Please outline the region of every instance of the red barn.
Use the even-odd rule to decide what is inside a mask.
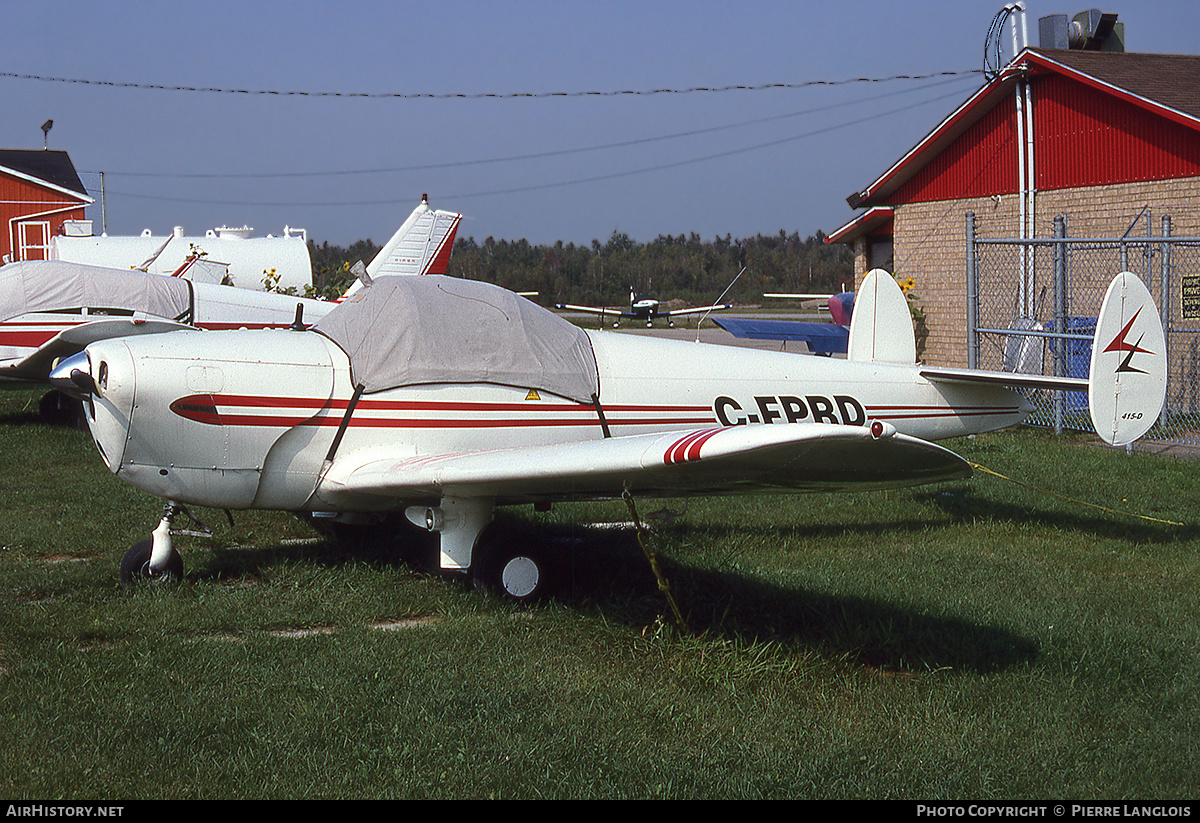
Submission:
[[[51,236],[63,233],[64,221],[84,220],[85,207],[93,203],[66,152],[47,150],[0,150],[0,259],[4,262],[47,259]]]

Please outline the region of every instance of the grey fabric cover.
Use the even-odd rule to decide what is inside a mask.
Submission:
[[[176,319],[190,312],[192,308],[190,285],[181,278],[153,275],[134,270],[128,271],[60,261],[22,261],[0,266],[0,322],[28,313],[87,307],[128,309],[168,319]]]
[[[546,391],[578,402],[589,402],[599,390],[595,357],[585,331],[506,289],[486,283],[438,275],[382,277],[352,295],[314,324],[313,328],[331,339],[349,355],[353,381],[369,393],[412,384],[485,382]]]

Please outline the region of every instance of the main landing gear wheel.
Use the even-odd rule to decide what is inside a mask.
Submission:
[[[553,584],[552,570],[543,552],[522,547],[509,545],[497,547],[487,554],[476,573],[475,584],[517,602],[531,602],[544,598],[551,591]]]
[[[183,576],[183,560],[178,551],[172,549],[169,556],[166,570],[161,573],[155,573],[149,567],[153,543],[153,538],[148,538],[135,544],[126,552],[120,564],[120,578],[122,587],[127,589],[135,586],[144,581],[159,583],[168,583],[180,581]]]

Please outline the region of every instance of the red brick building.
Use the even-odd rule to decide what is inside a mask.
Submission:
[[[52,235],[63,233],[64,221],[84,220],[84,208],[95,201],[88,195],[66,152],[47,150],[0,150],[0,262],[46,259]]]
[[[851,244],[855,251],[856,279],[875,266],[888,268],[900,278],[914,278],[926,314],[929,334],[923,359],[934,364],[962,366],[967,364],[966,244],[965,215],[973,213],[978,238],[1051,238],[1055,219],[1061,216],[1073,237],[1119,237],[1137,223],[1140,215],[1171,216],[1172,235],[1200,237],[1200,57],[1028,47],[886,171],[847,200],[864,213],[832,234],[828,241]]]

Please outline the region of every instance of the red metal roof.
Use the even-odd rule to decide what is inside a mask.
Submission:
[[[894,209],[890,207],[873,207],[833,232],[824,239],[824,243],[842,243],[849,242],[863,235],[881,234],[890,236],[892,234]]]
[[[873,206],[1011,193],[1018,189],[1015,101],[1016,83],[1023,77],[1032,78],[1035,117],[1034,146],[1038,189],[1047,189],[1200,175],[1200,91],[1194,79],[1200,75],[1200,57],[1038,49],[1026,49],[999,75],[984,86],[868,187],[847,199],[853,207]]]

